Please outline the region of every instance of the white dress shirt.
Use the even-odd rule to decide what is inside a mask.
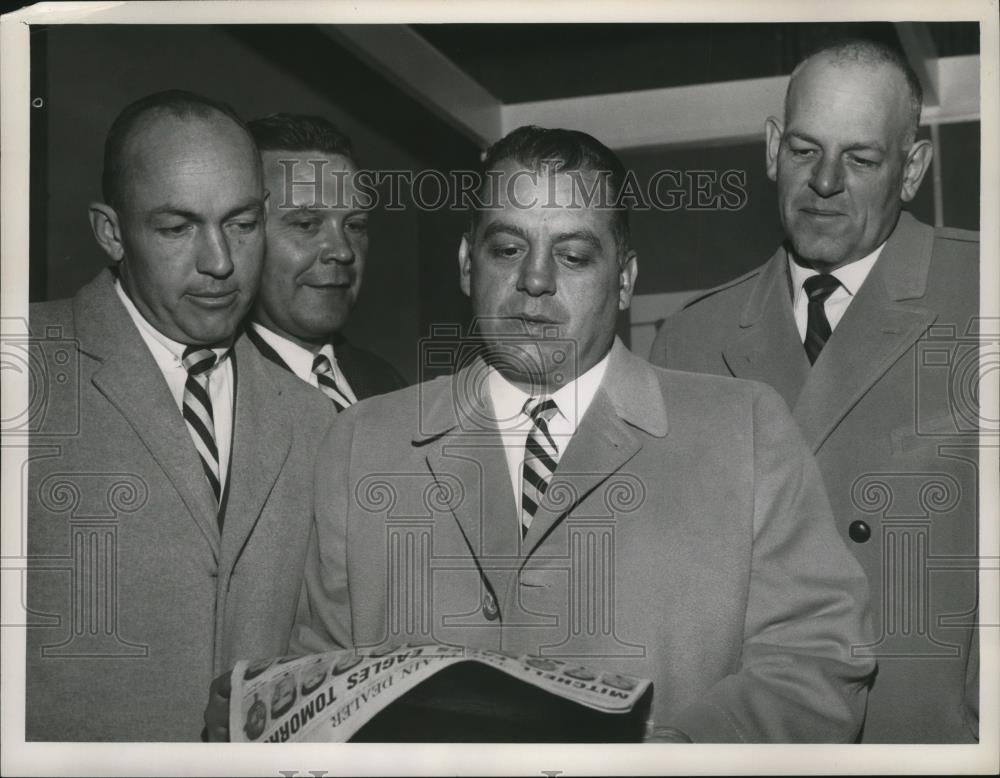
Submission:
[[[830,274],[840,282],[840,286],[827,298],[824,308],[832,333],[836,328],[851,302],[870,272],[884,247],[885,242],[866,257],[838,268]],[[816,270],[798,265],[789,254],[788,259],[793,295],[793,309],[800,340],[804,343],[806,334],[808,315],[808,297],[802,285],[809,278],[820,274]]]
[[[532,427],[531,419],[522,412],[529,395],[511,383],[492,367],[488,367],[488,380],[489,393],[497,426],[503,442],[517,515],[521,516],[521,483],[526,442]],[[558,449],[556,460],[560,459],[592,401],[606,372],[609,357],[607,356],[583,374],[562,387],[550,396],[559,409],[546,425]]]
[[[270,330],[261,324],[255,322],[251,325],[285,362],[295,375],[319,390],[318,378],[312,369],[316,354],[296,343]],[[318,353],[326,355],[330,361],[335,381],[342,394],[352,403],[356,403],[358,400],[345,376],[339,367],[332,344],[327,343],[322,346]]]
[[[205,374],[208,378],[208,391],[212,404],[215,440],[219,458],[220,486],[226,484],[232,442],[234,387],[232,361],[225,357],[229,348],[215,348],[216,364]],[[115,289],[162,373],[178,409],[182,414],[184,389],[188,373],[182,362],[185,346],[166,337],[148,322],[125,292],[120,283],[116,280]]]

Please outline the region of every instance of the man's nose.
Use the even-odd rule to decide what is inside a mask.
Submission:
[[[554,294],[556,290],[556,280],[554,260],[546,252],[536,251],[529,254],[523,259],[518,277],[518,289],[532,296],[540,296],[548,294]]]
[[[201,244],[198,251],[197,268],[200,273],[219,278],[226,278],[232,273],[234,268],[231,257],[231,249],[228,240],[222,228],[208,228],[201,232]]]
[[[320,259],[324,262],[336,262],[340,264],[352,264],[355,259],[355,253],[344,231],[343,224],[331,223],[325,226],[322,233],[322,242],[320,248]]]
[[[822,197],[830,197],[842,191],[844,174],[843,163],[838,157],[824,155],[815,163],[810,181],[810,187]]]

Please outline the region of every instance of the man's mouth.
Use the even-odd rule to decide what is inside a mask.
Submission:
[[[558,325],[559,322],[545,315],[533,314],[516,314],[511,317],[512,318],[523,321],[527,324],[540,325]]]
[[[352,284],[350,278],[345,280],[326,282],[305,282],[301,285],[306,288],[318,291],[342,291],[350,289]]]
[[[536,314],[517,314],[510,317],[510,319],[518,331],[528,334],[534,338],[541,337],[558,337],[559,333],[560,322],[548,316]]]
[[[193,301],[200,306],[211,308],[225,308],[232,304],[235,300],[238,294],[238,290],[231,290],[229,291],[212,291],[190,292],[186,295]]]
[[[803,213],[814,218],[832,218],[841,217],[845,215],[844,213],[836,210],[812,207],[803,207],[798,210]]]

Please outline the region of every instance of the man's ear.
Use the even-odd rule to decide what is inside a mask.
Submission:
[[[766,169],[768,177],[773,181],[776,181],[777,175],[777,163],[783,129],[783,123],[775,117],[771,116],[765,121],[766,147]]]
[[[909,202],[915,197],[924,176],[929,169],[933,158],[933,144],[928,140],[921,140],[915,142],[909,151],[904,163],[902,184],[900,197],[902,201]]]
[[[468,234],[464,234],[461,240],[458,253],[460,276],[460,287],[462,291],[466,296],[470,296],[471,284],[471,249]]]
[[[114,208],[104,203],[92,202],[89,207],[89,217],[93,233],[99,245],[114,262],[119,262],[124,258],[125,252],[119,216]]]
[[[620,265],[619,274],[619,298],[618,307],[620,311],[627,310],[630,306],[631,300],[633,295],[638,271],[637,260],[637,254],[634,250],[630,250],[626,255],[624,262]]]

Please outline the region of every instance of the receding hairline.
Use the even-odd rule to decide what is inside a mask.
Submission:
[[[119,195],[130,186],[135,160],[141,156],[148,147],[142,144],[143,136],[155,128],[158,123],[166,121],[175,120],[185,124],[223,127],[229,125],[245,138],[249,160],[258,177],[262,188],[264,184],[264,174],[261,154],[257,148],[250,133],[242,126],[222,111],[210,108],[205,112],[180,112],[164,106],[157,106],[151,108],[135,119],[120,147],[119,158],[121,169],[118,173],[119,182],[117,186]],[[236,148],[231,143],[228,148]]]
[[[785,92],[783,108],[783,119],[787,128],[790,98],[804,71],[825,66],[830,68],[843,69],[855,68],[875,73],[892,72],[903,82],[905,91],[903,96],[906,111],[904,133],[905,145],[913,144],[918,131],[923,99],[922,90],[916,76],[901,54],[882,44],[863,40],[850,40],[818,50],[804,59],[793,69]]]
[[[251,134],[239,120],[222,109],[210,104],[193,102],[179,105],[164,104],[150,105],[128,119],[110,154],[108,148],[108,142],[115,130],[114,125],[106,141],[104,169],[102,173],[102,187],[105,200],[114,207],[122,207],[121,197],[123,189],[127,184],[131,168],[137,155],[141,154],[144,147],[141,143],[144,137],[161,123],[174,121],[190,125],[198,124],[223,128],[229,123],[245,139],[251,162],[262,184],[263,172],[262,159]],[[121,114],[115,124],[121,122]]]
[[[244,137],[250,150],[259,155],[252,136],[246,129],[223,112],[213,108],[207,108],[205,112],[178,111],[166,106],[155,106],[139,115],[134,121],[121,145],[122,151],[129,150],[133,143],[145,133],[149,132],[157,123],[172,120],[190,125],[199,124],[208,126],[215,125],[220,127],[228,125]]]
[[[173,120],[188,125],[198,125],[222,128],[228,126],[237,134],[242,135],[246,143],[246,149],[258,170],[262,175],[262,158],[250,134],[240,125],[222,112],[214,111],[205,114],[181,113],[157,107],[137,119],[121,146],[121,160],[126,163],[124,172],[127,172],[127,162],[137,153],[141,153],[143,136],[157,129],[157,124]]]

